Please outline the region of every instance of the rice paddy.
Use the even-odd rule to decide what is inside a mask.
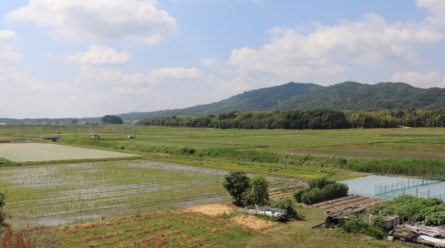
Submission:
[[[6,143],[4,144],[0,144],[0,157],[16,162],[41,161],[61,160],[84,159],[111,158],[126,157],[137,156],[132,154],[116,152],[107,151],[91,149],[74,147],[51,144],[29,143],[10,144]]]
[[[74,218],[90,217],[97,218],[104,216],[120,216],[176,208],[208,202],[213,202],[228,198],[228,192],[222,187],[223,177],[228,171],[168,163],[145,161],[122,161],[34,166],[20,168],[14,167],[0,168],[0,192],[6,192],[8,199],[4,210],[13,216],[12,221],[26,223],[36,221],[35,224],[58,224],[65,223]],[[268,177],[271,182],[271,188],[275,188],[287,186],[296,186],[293,179]]]

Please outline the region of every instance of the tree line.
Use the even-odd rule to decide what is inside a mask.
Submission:
[[[422,111],[414,108],[407,110],[393,110],[369,112],[347,111],[343,111],[326,108],[319,109],[297,110],[291,110],[271,112],[258,111],[240,112],[234,111],[229,113],[188,116],[177,116],[148,118],[141,120],[136,124],[141,125],[182,126],[191,127],[205,127],[225,129],[231,128],[254,129],[329,129],[356,128],[388,128],[400,126],[419,127],[445,127],[445,108]]]

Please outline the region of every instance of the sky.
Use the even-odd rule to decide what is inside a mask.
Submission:
[[[328,86],[346,81],[354,81],[371,84],[382,82],[404,82],[419,88],[445,87],[445,0],[439,0],[322,0],[75,0],[16,0],[0,2],[0,87],[0,118],[42,118],[91,117],[132,112],[142,112],[189,107],[218,101],[245,91],[284,84],[289,82],[312,83]]]

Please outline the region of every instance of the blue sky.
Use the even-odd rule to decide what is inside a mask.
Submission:
[[[41,0],[0,2],[0,73],[0,117],[19,118],[98,116],[136,111],[143,112],[186,107],[213,102],[250,90],[293,82],[308,82],[329,86],[349,80],[372,84],[385,81],[404,82],[420,88],[445,87],[444,51],[445,45],[445,0],[342,1],[250,0]]]

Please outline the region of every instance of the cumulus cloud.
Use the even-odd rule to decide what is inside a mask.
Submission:
[[[434,25],[438,25],[445,26],[445,1],[439,0],[417,0],[416,3],[417,7],[422,8],[426,8],[434,15],[426,18],[424,19],[428,22],[429,22]]]
[[[157,2],[153,0],[137,1],[139,0],[97,0],[93,1],[87,0],[31,0],[27,6],[10,12],[4,17],[10,21],[18,21],[35,23],[40,26],[52,27],[53,37],[59,40],[70,41],[88,40],[90,41],[113,40],[131,40],[151,45],[159,43],[163,38],[162,34],[174,32],[177,30],[177,21],[165,11],[158,10],[156,7]]]
[[[127,65],[131,63],[131,54],[126,51],[119,53],[113,48],[108,48],[104,46],[94,44],[89,46],[87,52],[77,52],[73,54],[70,54],[65,57],[57,57],[56,59],[64,61],[70,64],[95,65],[101,66],[106,65]],[[49,58],[52,58],[53,52],[48,55]]]
[[[407,83],[414,86],[422,88],[439,87],[444,88],[445,86],[445,77],[441,76],[440,73],[434,71],[430,71],[424,74],[423,74],[416,72],[403,72],[394,74],[388,81],[395,82],[402,82]]]
[[[219,61],[215,59],[207,58],[203,58],[205,59],[201,59],[201,65],[209,67],[213,66],[217,66],[219,65]]]
[[[94,82],[107,83],[116,86],[132,88],[139,88],[156,85],[159,81],[154,78],[149,76],[142,73],[128,74],[124,74],[120,71],[114,68],[101,68],[89,66],[82,66],[78,74],[76,81],[80,83],[85,82]]]
[[[150,73],[153,77],[166,79],[183,80],[199,79],[203,77],[200,70],[194,67],[189,69],[181,67],[176,67],[174,68],[165,68],[153,70]]]
[[[327,26],[315,22],[314,31],[306,35],[301,33],[294,29],[283,30],[277,27],[268,30],[268,32],[274,34],[270,42],[259,49],[246,48],[234,49],[228,63],[239,67],[239,73],[251,78],[258,78],[275,75],[281,75],[291,80],[298,80],[315,76],[323,77],[341,74],[346,71],[349,67],[341,65],[339,61],[348,61],[368,65],[396,65],[416,63],[419,59],[416,48],[422,45],[435,43],[445,39],[445,35],[426,23],[402,22],[389,22],[375,14],[367,14],[363,20],[355,22],[340,19],[339,25],[333,26]]]

